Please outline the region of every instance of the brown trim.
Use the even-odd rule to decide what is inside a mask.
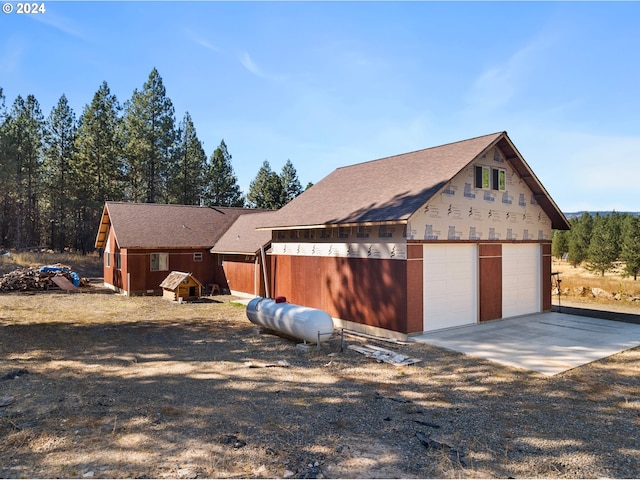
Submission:
[[[551,284],[552,256],[551,252],[552,248],[551,243],[546,243],[542,245],[541,263],[541,273],[542,277],[541,294],[542,297],[541,302],[543,312],[551,310],[552,302],[552,288]]]
[[[408,260],[407,261],[407,289],[406,293],[407,323],[407,333],[422,332],[424,329],[424,269],[423,255],[424,249],[421,245],[414,245],[407,249]]]
[[[467,243],[471,243],[480,245],[487,244],[523,244],[527,243],[544,244],[551,244],[551,240],[458,240],[438,239],[440,240],[407,239],[407,245],[416,244],[446,244]]]
[[[485,243],[479,245],[478,251],[479,279],[478,291],[479,305],[479,322],[502,318],[502,243]]]

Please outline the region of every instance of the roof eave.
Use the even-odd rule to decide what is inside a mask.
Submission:
[[[408,219],[399,219],[397,220],[371,221],[355,222],[349,222],[331,223],[307,225],[290,225],[280,226],[258,227],[255,230],[301,230],[318,229],[333,228],[346,227],[369,226],[396,225],[403,225],[408,223]]]
[[[564,215],[520,153],[510,139],[506,133],[495,143],[499,146],[500,142],[505,142],[514,155],[507,155],[507,159],[512,165],[520,177],[532,192],[536,200],[550,219],[552,223],[552,228],[558,230],[570,230],[570,224]],[[502,150],[506,150],[503,143]]]

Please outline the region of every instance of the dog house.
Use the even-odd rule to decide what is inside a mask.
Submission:
[[[190,273],[173,271],[166,277],[160,285],[163,290],[163,298],[174,301],[193,300],[200,298],[202,291],[202,284]]]

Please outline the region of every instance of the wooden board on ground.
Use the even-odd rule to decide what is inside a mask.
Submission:
[[[57,275],[51,278],[51,280],[60,288],[67,291],[77,291],[78,289],[64,276]]]
[[[350,345],[348,348],[363,354],[367,357],[376,359],[379,362],[383,362],[398,366],[412,365],[421,361],[420,359],[411,358],[407,356],[379,347],[371,345],[365,345],[365,347]]]

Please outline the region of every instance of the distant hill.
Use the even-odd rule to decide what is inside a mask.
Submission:
[[[566,218],[569,220],[573,218],[581,217],[585,213],[587,213],[594,217],[597,214],[601,216],[606,216],[610,215],[613,211],[581,211],[577,212],[563,212]],[[616,213],[621,214],[628,214],[636,216],[640,216],[640,212],[626,212],[616,211]]]

